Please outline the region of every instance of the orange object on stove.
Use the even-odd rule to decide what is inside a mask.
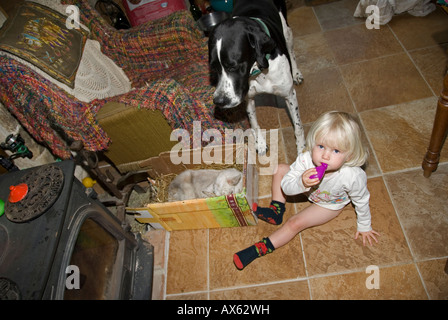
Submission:
[[[15,186],[10,186],[10,193],[8,198],[9,202],[14,203],[21,201],[27,194],[28,192],[28,185],[24,183],[22,183]]]

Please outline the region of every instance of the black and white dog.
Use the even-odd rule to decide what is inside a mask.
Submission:
[[[261,93],[268,93],[280,96],[285,98],[294,127],[296,140],[297,152],[301,152],[305,145],[305,140],[294,84],[302,82],[303,78],[297,67],[293,47],[293,39],[292,32],[286,21],[286,7],[283,1],[261,0],[236,0],[232,14],[232,17],[218,24],[211,32],[209,36],[209,56],[213,83],[216,87],[213,97],[214,105],[223,108],[232,108],[238,106],[247,96],[247,110],[249,121],[255,136],[256,149],[259,154],[264,154],[267,149],[267,144],[260,131],[256,116],[254,97]]]

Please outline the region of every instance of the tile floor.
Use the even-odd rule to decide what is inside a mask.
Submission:
[[[445,271],[448,255],[448,145],[444,148],[438,170],[429,178],[423,178],[421,163],[429,141],[438,96],[441,91],[448,46],[448,15],[440,9],[421,19],[405,14],[394,17],[390,23],[377,30],[367,30],[364,20],[351,17],[358,0],[344,0],[314,7],[300,7],[290,12],[288,18],[295,37],[295,47],[298,64],[304,75],[306,82],[296,88],[303,122],[309,127],[319,114],[331,110],[341,110],[353,113],[360,118],[371,154],[366,169],[371,197],[372,222],[374,229],[381,233],[379,244],[365,247],[353,238],[356,228],[356,220],[353,208],[349,206],[334,220],[324,225],[303,231],[286,246],[238,271],[231,262],[233,254],[273,232],[277,227],[261,222],[255,227],[233,228],[172,232],[161,237],[169,242],[165,253],[168,260],[155,268],[163,277],[155,286],[159,299],[441,299],[448,300],[448,275]],[[296,152],[292,127],[285,110],[273,107],[258,107],[261,127],[267,129],[279,129],[279,162],[293,163]],[[269,204],[271,176],[260,176],[260,205]],[[309,204],[302,198],[296,197],[287,204],[286,219]],[[379,289],[368,289],[366,285],[369,276],[379,274]],[[375,273],[365,272],[370,264],[379,267]]]

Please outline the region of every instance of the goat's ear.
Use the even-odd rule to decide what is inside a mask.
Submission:
[[[271,53],[273,49],[274,49],[276,45],[275,41],[270,38],[265,32],[261,32],[257,29],[248,32],[248,37],[250,45],[255,49],[256,59],[258,65],[260,69],[265,69],[269,67],[269,64],[266,58],[266,54]]]
[[[232,186],[236,186],[239,182],[241,180],[242,176],[240,173],[238,173],[234,175],[227,178],[227,183]]]

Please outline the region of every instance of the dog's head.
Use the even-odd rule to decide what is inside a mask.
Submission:
[[[223,108],[232,108],[238,106],[244,99],[249,89],[249,80],[251,69],[255,62],[260,70],[267,69],[269,65],[266,54],[271,53],[275,47],[275,43],[262,29],[258,22],[248,18],[238,17],[239,18],[228,19],[216,26],[212,31],[209,37],[209,56],[211,71],[211,77],[212,83],[216,88],[213,97],[214,104]]]

